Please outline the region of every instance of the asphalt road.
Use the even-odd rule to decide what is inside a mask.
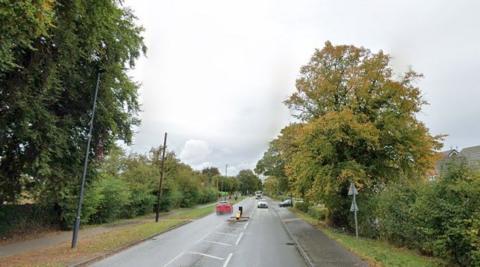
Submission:
[[[244,222],[229,222],[230,215],[219,215],[212,214],[170,231],[112,256],[94,264],[94,266],[165,266],[169,267],[180,266],[209,266],[235,267],[246,266],[253,267],[258,266],[267,267],[296,266],[301,267],[307,265],[299,253],[293,242],[283,227],[277,212],[279,208],[269,201],[269,209],[257,209],[256,205],[257,201],[251,197],[234,206],[236,212],[240,204],[244,209],[244,215],[251,218]]]

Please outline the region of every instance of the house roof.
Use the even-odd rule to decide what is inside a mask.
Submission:
[[[470,162],[475,162],[480,161],[480,145],[476,146],[474,146],[462,149],[460,153],[463,156]]]

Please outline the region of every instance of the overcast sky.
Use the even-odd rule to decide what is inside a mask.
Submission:
[[[419,84],[429,105],[418,116],[429,127],[432,134],[448,134],[444,148],[461,148],[480,144],[480,91],[478,86],[480,77],[480,1],[404,1],[373,1],[255,0],[232,1],[226,0],[173,0],[167,1],[145,0],[127,0],[126,5],[132,8],[145,29],[145,40],[149,50],[146,57],[140,59],[135,70],[130,73],[134,79],[142,84],[140,92],[142,126],[138,127],[130,152],[146,153],[151,147],[161,145],[164,131],[169,133],[168,146],[185,162],[198,169],[207,166],[218,166],[223,173],[225,164],[229,164],[228,174],[235,174],[242,168],[253,168],[266,149],[270,140],[292,119],[288,110],[282,103],[293,91],[300,66],[306,64],[316,48],[322,48],[325,41],[329,40],[334,44],[351,44],[368,48],[375,52],[381,49],[393,56],[393,65],[398,74],[409,67],[425,75]]]

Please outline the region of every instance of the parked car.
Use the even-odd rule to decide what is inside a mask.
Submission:
[[[225,200],[222,200],[217,203],[215,208],[216,212],[217,215],[224,214],[229,214],[233,213],[233,208],[232,204]]]
[[[289,207],[293,206],[292,201],[291,199],[287,199],[279,203],[279,206],[282,207]]]
[[[257,205],[257,208],[268,208],[268,203],[265,201],[259,201]]]

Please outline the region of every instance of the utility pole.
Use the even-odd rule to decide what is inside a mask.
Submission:
[[[229,177],[228,176],[228,164],[226,164],[225,169],[225,178]],[[224,189],[223,185],[224,179],[222,179],[221,188],[222,193]]]
[[[158,222],[159,218],[160,204],[160,200],[162,196],[163,188],[164,168],[165,156],[167,137],[167,132],[165,132],[164,139],[162,155],[161,168],[160,179],[159,184],[159,188],[157,196],[156,218],[155,221]]]
[[[89,124],[89,129],[87,145],[85,155],[84,165],[79,196],[75,221],[73,229],[73,234],[72,239],[71,248],[76,248],[78,239],[78,235],[80,224],[81,212],[84,195],[85,182],[88,164],[89,153],[92,135],[94,118],[96,109],[96,104],[97,98],[100,79],[101,71],[99,70],[97,74],[97,80],[95,89],[93,105],[92,110],[92,115]]]

